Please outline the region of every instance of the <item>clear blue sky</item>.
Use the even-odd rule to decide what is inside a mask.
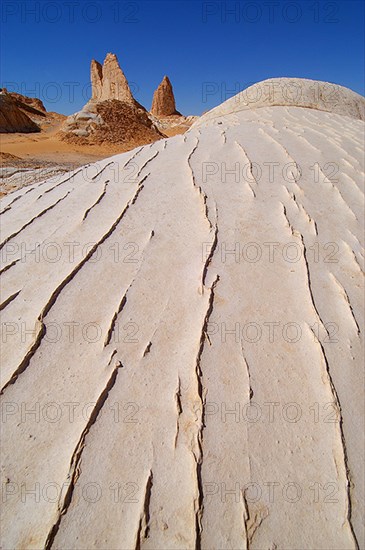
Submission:
[[[309,78],[338,83],[364,95],[364,2],[351,0],[333,2],[308,0],[290,2],[277,0],[203,2],[198,0],[161,2],[157,0],[124,2],[115,0],[1,0],[1,84],[10,90],[42,98],[47,109],[69,114],[79,110],[90,96],[89,68],[92,57],[102,62],[107,52],[116,53],[138,101],[150,109],[153,92],[166,73],[173,84],[178,109],[184,114],[198,114],[220,103],[249,84],[271,77],[284,76]]]

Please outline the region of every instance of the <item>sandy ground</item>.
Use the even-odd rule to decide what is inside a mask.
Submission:
[[[24,159],[44,161],[58,163],[67,162],[76,163],[78,165],[101,159],[111,155],[128,149],[127,147],[119,146],[77,146],[68,143],[60,139],[58,135],[62,122],[55,122],[48,128],[39,133],[27,134],[0,134],[0,152],[9,153]]]
[[[87,164],[96,162],[115,154],[127,151],[135,146],[130,144],[79,145],[67,142],[59,138],[59,132],[64,118],[59,116],[53,120],[48,120],[42,126],[42,131],[38,133],[24,134],[17,133],[9,134],[0,134],[0,197],[5,195],[15,190],[43,180],[48,177],[59,175]],[[172,128],[171,135],[181,134],[186,131],[187,126]]]

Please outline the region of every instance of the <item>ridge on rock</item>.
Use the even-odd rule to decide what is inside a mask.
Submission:
[[[164,77],[160,84],[154,93],[152,105],[150,113],[156,116],[161,116],[180,115],[176,108],[175,100],[172,85],[168,77],[164,75]]]

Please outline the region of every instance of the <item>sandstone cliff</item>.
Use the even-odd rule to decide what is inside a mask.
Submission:
[[[19,107],[19,102],[6,92],[0,92],[0,133],[20,132],[22,133],[37,132],[41,130],[36,123]]]
[[[10,92],[9,95],[19,103],[19,107],[32,112],[32,110],[36,111],[38,115],[45,116],[47,112],[45,107],[43,103],[40,99],[32,97],[25,96],[21,94],[14,92]]]

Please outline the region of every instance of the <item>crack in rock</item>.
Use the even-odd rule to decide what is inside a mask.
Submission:
[[[63,502],[58,504],[58,518],[50,530],[44,546],[46,550],[50,550],[52,546],[60,526],[63,517],[67,512],[70,505],[76,484],[81,472],[80,468],[82,455],[85,444],[85,440],[90,430],[95,423],[116,381],[119,369],[122,365],[119,361],[114,368],[106,385],[97,400],[86,425],[81,435],[71,458],[69,471],[67,477],[67,481],[64,485],[68,485],[67,489],[63,498]],[[114,350],[108,364],[109,365],[115,353]]]

